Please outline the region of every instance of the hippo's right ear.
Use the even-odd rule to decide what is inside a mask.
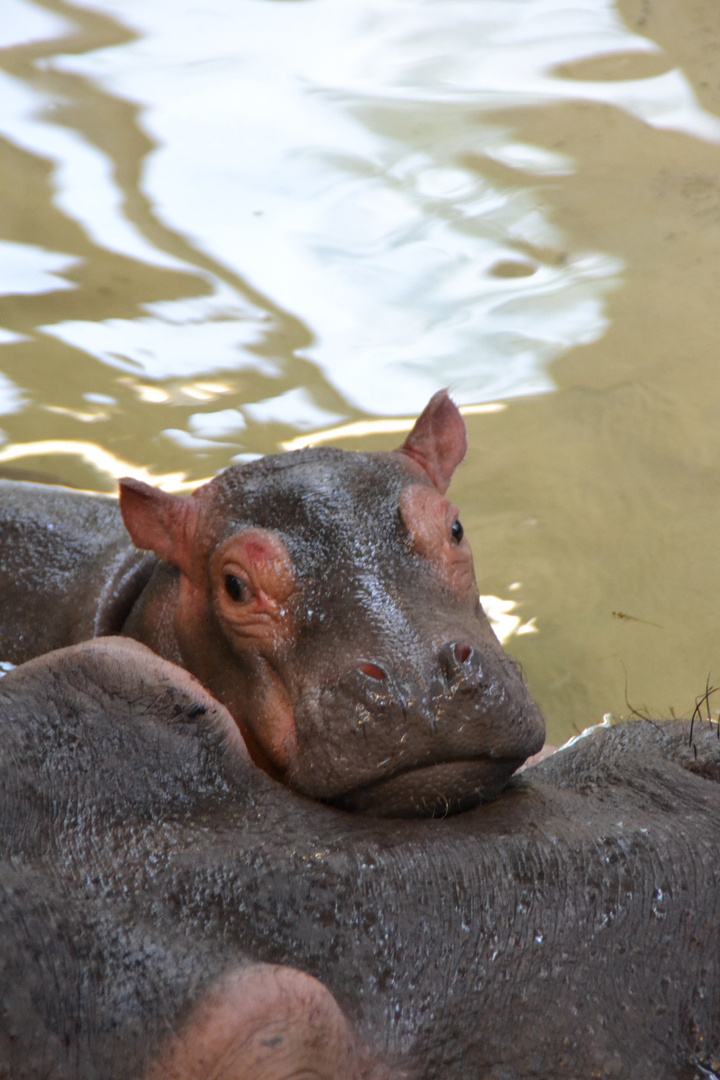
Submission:
[[[445,389],[434,394],[420,416],[403,444],[395,452],[405,455],[422,467],[434,485],[444,494],[449,486],[453,473],[467,452],[467,433],[463,419],[458,408],[450,398]]]
[[[134,478],[124,478],[119,481],[120,508],[125,525],[135,545],[139,548],[152,551],[161,559],[175,566],[189,577],[193,576],[193,558],[199,509],[198,503],[193,499],[175,495],[162,491]]]

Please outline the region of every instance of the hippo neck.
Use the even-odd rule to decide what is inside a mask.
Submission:
[[[126,608],[123,619],[114,631],[141,642],[166,659],[183,666],[183,660],[175,628],[175,617],[179,587],[177,570],[153,555],[143,581],[137,581],[140,587],[136,590],[133,602]]]
[[[157,561],[155,556],[132,547],[117,554],[111,569],[112,570],[98,599],[94,620],[93,635],[97,637],[118,634],[124,631],[124,627],[143,593],[154,571]]]

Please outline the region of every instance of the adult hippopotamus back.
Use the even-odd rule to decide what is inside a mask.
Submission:
[[[231,711],[257,765],[301,792],[349,808],[394,815],[443,814],[493,798],[523,761],[543,746],[543,722],[518,672],[497,641],[479,603],[470,549],[457,513],[444,494],[466,450],[465,426],[456,407],[443,391],[434,396],[402,446],[390,453],[357,453],[324,448],[273,456],[228,470],[186,499],[129,479],[121,483],[120,507],[128,533],[111,501],[65,492],[6,488],[7,506],[0,523],[1,654],[13,662],[93,636],[122,632],[192,672]]]
[[[157,560],[134,547],[124,526],[117,499],[43,484],[0,480],[0,659],[17,664],[51,650],[91,638],[119,632],[132,607],[145,586]]]
[[[390,820],[347,813],[290,791],[251,764],[230,714],[185,673],[131,640],[95,641],[35,660],[0,680],[0,1074],[18,1080],[238,1080],[401,1080],[591,1080],[698,1080],[717,1076],[720,1045],[720,746],[715,725],[639,722],[595,733],[516,778],[494,803],[438,821]]]

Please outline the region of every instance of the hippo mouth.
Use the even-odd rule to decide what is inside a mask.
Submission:
[[[524,757],[500,758],[483,758],[444,762],[409,768],[360,786],[325,801],[331,805],[349,811],[391,818],[430,817],[443,817],[469,810],[481,803],[494,799],[506,786],[511,776],[524,761]]]

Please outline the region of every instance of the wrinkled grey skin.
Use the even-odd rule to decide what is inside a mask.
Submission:
[[[695,1080],[714,1074],[720,1051],[720,749],[716,726],[696,723],[691,745],[688,724],[637,722],[598,732],[518,776],[493,803],[448,819],[421,821],[372,819],[310,801],[277,783],[250,763],[228,714],[178,671],[133,642],[96,642],[39,659],[0,680],[3,963],[0,968],[0,1073],[16,1080],[120,1080],[144,1077],[172,1048],[171,1033],[182,1027],[221,977],[247,962],[287,965],[316,977],[331,991],[383,1075],[421,1080],[516,1080],[539,1077]]]
[[[194,674],[234,715],[255,761],[270,774],[305,794],[351,809],[393,816],[445,815],[493,798],[527,757],[541,750],[545,726],[517,669],[498,642],[479,603],[467,540],[455,545],[447,521],[447,548],[424,550],[411,529],[423,530],[428,513],[409,514],[403,502],[409,491],[440,498],[466,446],[464,425],[457,409],[443,392],[432,399],[399,453],[355,453],[323,448],[270,457],[226,471],[188,500],[164,495],[136,482],[125,483],[123,510],[131,521],[136,500],[152,502],[151,526],[136,527],[166,558],[140,553],[131,543],[113,500],[34,485],[0,483],[0,658],[18,663],[55,648],[115,632],[130,635]],[[222,605],[229,602],[215,564],[224,550],[250,531],[277,539],[293,581],[280,629],[288,628],[287,640],[274,636],[266,646],[229,636]],[[452,577],[455,556],[467,558],[467,588]]]
[[[124,527],[116,499],[47,485],[0,480],[0,659],[18,664],[50,650],[91,638],[119,632],[157,562],[153,556],[135,549]]]

